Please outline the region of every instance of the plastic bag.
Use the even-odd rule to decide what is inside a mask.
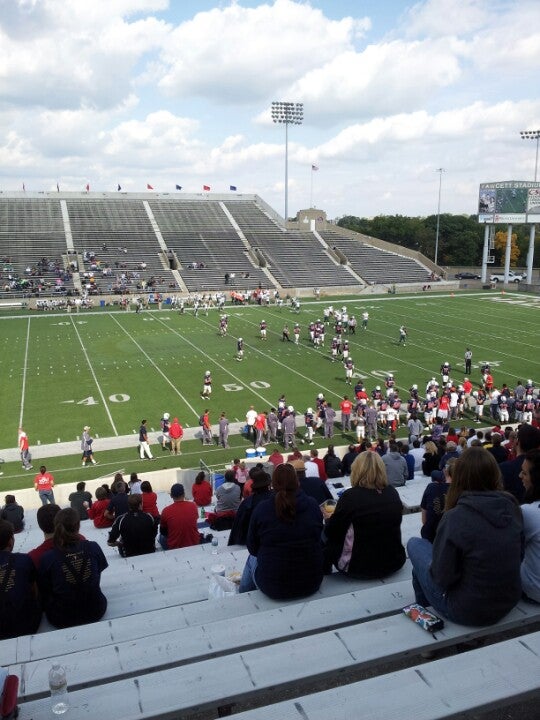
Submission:
[[[213,575],[210,581],[209,588],[209,599],[219,599],[236,595],[238,591],[238,586],[227,578],[220,575]]]

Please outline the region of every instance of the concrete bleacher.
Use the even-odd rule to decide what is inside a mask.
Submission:
[[[2,663],[19,676],[21,717],[37,720],[51,716],[47,674],[53,659],[67,666],[71,718],[178,718],[203,713],[206,718],[237,711],[239,719],[301,718],[311,720],[333,718],[453,718],[460,712],[507,704],[540,693],[540,606],[521,603],[495,627],[467,628],[449,623],[433,637],[406,618],[400,609],[414,600],[408,560],[402,570],[383,580],[359,581],[335,573],[325,577],[319,591],[308,599],[285,602],[273,601],[258,591],[220,599],[208,598],[213,565],[224,565],[227,573],[242,570],[248,549],[226,545],[228,532],[221,532],[216,555],[209,544],[126,559],[106,545],[108,530],[97,530],[89,520],[80,526],[84,536],[101,544],[110,565],[102,575],[102,588],[110,602],[105,617],[99,623],[55,631],[44,621],[38,634],[0,642]],[[33,510],[26,512],[26,530],[16,537],[16,550],[26,551],[42,541]],[[416,507],[428,479],[418,475],[399,491],[405,506]],[[420,534],[420,513],[403,515],[402,540]],[[490,646],[456,655],[455,645],[477,639]],[[447,657],[424,661],[420,654],[435,650]],[[167,493],[157,494],[160,509],[170,502]]]

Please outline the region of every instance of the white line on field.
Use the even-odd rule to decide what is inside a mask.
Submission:
[[[150,363],[154,368],[163,378],[173,390],[195,415],[198,418],[200,414],[195,409],[182,394],[159,367],[145,351],[124,326],[110,313],[109,314],[114,321],[123,331]],[[165,326],[168,330],[170,328],[166,325]]]
[[[27,372],[28,354],[30,335],[30,330],[31,318],[28,318],[27,334],[26,339],[25,352],[23,368],[23,374],[21,396],[21,401],[19,423],[19,427],[22,427],[23,421],[25,398],[26,378]]]
[[[101,387],[98,380],[85,347],[79,332],[72,317],[71,318],[71,323],[80,343],[82,351],[84,355],[102,401],[112,427],[114,434],[118,436],[118,432],[115,425],[110,411]]]

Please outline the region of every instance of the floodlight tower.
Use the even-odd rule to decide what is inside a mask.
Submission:
[[[444,168],[439,168],[435,171],[438,172],[440,176],[439,180],[438,201],[436,232],[435,244],[434,261],[435,265],[438,265],[438,250],[439,240],[440,218],[441,196],[442,179],[442,175],[444,171],[445,172]]]
[[[538,160],[539,148],[540,130],[533,130],[531,131],[520,131],[521,138],[524,139],[536,140],[536,152],[535,163],[534,179],[535,183],[537,180]]]
[[[273,101],[271,108],[271,116],[274,123],[285,124],[285,213],[284,217],[286,223],[288,219],[288,125],[301,125],[303,121],[303,103],[298,103],[279,101]]]

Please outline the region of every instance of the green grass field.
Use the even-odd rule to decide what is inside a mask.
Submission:
[[[135,433],[143,416],[156,431],[163,412],[178,416],[184,427],[193,427],[207,404],[200,396],[204,372],[210,369],[214,381],[210,409],[213,423],[224,409],[230,421],[243,420],[250,405],[267,410],[284,392],[288,402],[301,412],[313,405],[319,391],[336,404],[351,389],[345,385],[342,363],[330,363],[329,345],[333,332],[328,330],[325,349],[315,350],[308,341],[307,324],[323,315],[324,304],[346,305],[350,314],[370,313],[369,329],[349,338],[357,375],[363,378],[369,391],[393,371],[404,400],[408,397],[407,389],[415,382],[422,391],[428,378],[438,376],[441,363],[448,360],[454,368],[452,378],[462,381],[464,347],[473,349],[473,382],[480,381],[479,364],[489,360],[497,386],[504,382],[514,386],[518,378],[540,380],[540,343],[537,336],[540,300],[521,294],[487,292],[351,298],[304,302],[298,316],[287,308],[229,307],[229,335],[222,339],[218,333],[218,310],[194,318],[192,312],[146,311],[138,314],[106,309],[75,314],[26,314],[0,317],[0,370],[4,424],[1,445],[6,448],[16,446],[19,421],[25,426],[35,455],[39,444],[74,441],[87,423],[96,438]],[[300,346],[281,342],[281,330],[286,321],[292,330],[295,321],[303,327]],[[406,347],[397,345],[398,328],[403,322],[410,332]],[[236,362],[236,338],[242,336],[246,344],[244,361]],[[268,341],[259,340],[259,320],[268,322]],[[198,456],[213,452],[193,447]]]

